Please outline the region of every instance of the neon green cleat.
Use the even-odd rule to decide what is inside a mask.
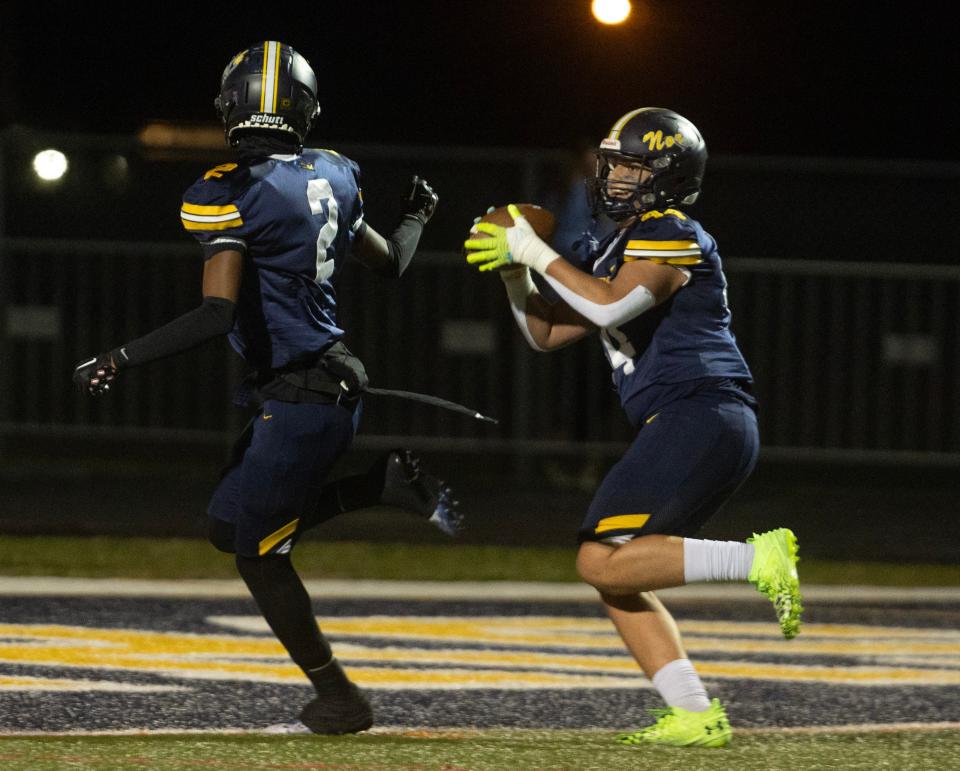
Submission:
[[[793,532],[785,528],[780,528],[746,539],[756,547],[749,578],[759,591],[773,602],[782,633],[787,640],[796,637],[800,630],[800,619],[803,609],[797,567],[798,542]]]
[[[652,744],[679,746],[723,747],[732,740],[732,732],[725,711],[719,700],[714,698],[709,709],[702,712],[691,712],[678,707],[650,710],[658,718],[655,724],[635,732],[617,735],[617,743],[627,746],[640,746]]]

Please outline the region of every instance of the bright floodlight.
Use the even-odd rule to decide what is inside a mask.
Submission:
[[[596,19],[602,23],[610,25],[622,23],[630,15],[631,9],[631,4],[629,0],[593,0],[592,5],[592,11]]]
[[[65,173],[68,167],[68,162],[66,157],[62,152],[52,149],[48,149],[37,153],[33,160],[33,168],[38,177],[47,181],[52,181],[60,179]]]

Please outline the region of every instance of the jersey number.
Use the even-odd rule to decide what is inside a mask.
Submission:
[[[335,262],[327,260],[327,251],[337,235],[338,229],[338,207],[330,182],[325,178],[309,180],[307,186],[307,196],[312,214],[317,215],[325,215],[327,219],[318,234],[316,245],[316,282],[319,283],[330,278],[334,274]]]
[[[636,351],[631,342],[623,332],[614,327],[602,328],[600,334],[606,355],[611,366],[615,370],[622,367],[625,375],[631,375],[635,369],[633,359],[636,355]]]

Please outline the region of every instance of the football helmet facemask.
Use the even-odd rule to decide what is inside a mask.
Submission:
[[[640,108],[624,115],[615,123],[607,137],[601,141],[597,154],[597,174],[587,185],[594,215],[605,214],[614,221],[622,221],[643,212],[694,203],[699,194],[707,158],[706,144],[697,128],[689,121],[673,111],[661,108]],[[630,173],[610,175],[618,166],[628,168]]]
[[[222,118],[227,143],[235,147],[245,133],[279,135],[296,140],[301,147],[320,109],[317,94],[317,78],[308,61],[290,46],[277,41],[265,41],[256,44],[234,56],[225,68],[221,79],[220,92],[214,102],[218,115]]]

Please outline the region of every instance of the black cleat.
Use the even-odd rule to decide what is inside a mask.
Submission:
[[[446,483],[421,469],[419,458],[411,450],[396,449],[389,452],[383,460],[383,486],[380,498],[380,503],[405,509],[421,515],[447,535],[455,536],[464,528],[464,515],[458,510],[459,503],[454,497],[453,491]]]
[[[299,716],[299,720],[313,733],[335,735],[360,732],[369,729],[373,724],[373,710],[366,697],[360,689],[350,682],[345,699],[315,698],[304,707]]]

